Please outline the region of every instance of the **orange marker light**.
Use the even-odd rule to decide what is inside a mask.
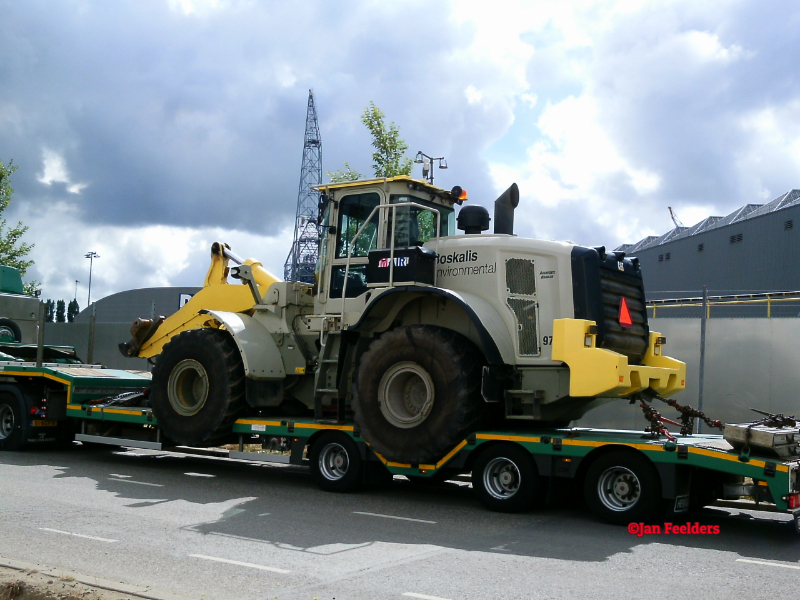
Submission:
[[[633,323],[627,303],[625,297],[622,297],[620,301],[619,316],[619,324],[623,327],[632,327]]]

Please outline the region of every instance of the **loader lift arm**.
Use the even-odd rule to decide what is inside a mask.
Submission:
[[[232,312],[241,312],[251,309],[254,304],[254,295],[248,285],[232,285],[228,283],[229,261],[248,267],[262,297],[270,285],[280,280],[264,269],[260,262],[253,259],[243,259],[232,252],[229,245],[221,242],[214,242],[211,247],[211,262],[202,289],[196,294],[179,310],[168,318],[162,316],[155,320],[145,319],[137,319],[131,327],[132,340],[119,344],[120,352],[127,357],[150,358],[160,353],[164,345],[173,337],[184,331],[203,327],[211,319],[204,311],[217,310]]]

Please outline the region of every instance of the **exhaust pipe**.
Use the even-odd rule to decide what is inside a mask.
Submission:
[[[494,217],[494,234],[504,234],[513,235],[514,221],[514,211],[519,203],[519,190],[517,184],[514,183],[495,200]]]

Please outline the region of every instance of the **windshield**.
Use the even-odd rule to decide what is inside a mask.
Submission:
[[[437,217],[436,213],[415,206],[397,207],[397,222],[395,226],[396,247],[406,247],[419,246],[436,236],[436,223]],[[398,203],[413,202],[439,211],[441,217],[440,236],[455,235],[455,214],[454,209],[427,201],[417,197],[404,195],[392,195],[390,201],[394,204]],[[389,236],[391,236],[392,226],[391,222],[392,216],[390,212],[389,219]]]

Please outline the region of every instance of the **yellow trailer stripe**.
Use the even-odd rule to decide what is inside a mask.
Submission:
[[[477,434],[476,437],[478,439],[493,440],[512,441],[522,442],[539,443],[541,439],[540,437],[507,436],[503,435],[485,434]]]

